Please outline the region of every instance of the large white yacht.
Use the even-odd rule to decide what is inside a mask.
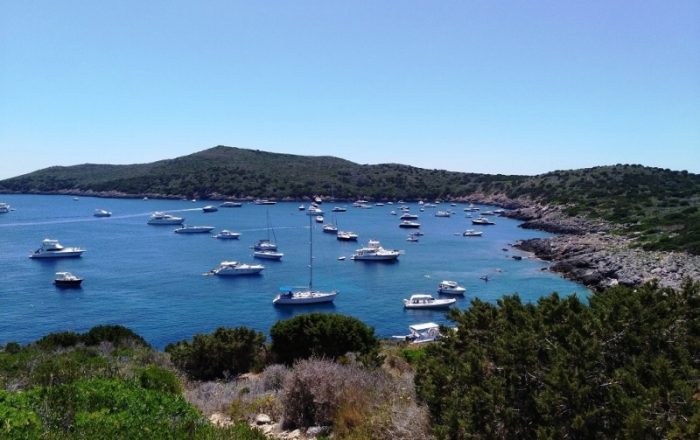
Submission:
[[[414,214],[411,214],[407,212],[406,212],[400,216],[400,219],[403,220],[416,220],[418,219],[418,215]]]
[[[235,261],[223,261],[218,268],[212,269],[209,273],[220,276],[230,276],[253,275],[259,274],[265,267],[262,265],[254,265],[246,264]]]
[[[354,260],[379,261],[386,261],[397,260],[401,252],[398,250],[394,250],[384,249],[377,240],[370,240],[367,246],[356,250],[351,258]]]
[[[147,224],[152,225],[180,225],[184,223],[184,218],[175,216],[161,212],[154,212],[148,220]]]
[[[269,240],[270,239],[261,239],[252,247],[256,251],[265,251],[267,250],[272,251],[276,251],[277,249],[277,245]]]
[[[184,226],[174,230],[175,233],[187,234],[209,233],[215,228],[212,226]]]
[[[456,303],[456,299],[452,298],[448,299],[436,299],[427,294],[414,294],[408,299],[404,299],[404,307],[408,309],[445,309]]]
[[[466,289],[454,281],[444,280],[438,284],[438,293],[443,294],[460,295],[464,295]]]
[[[450,211],[440,210],[435,213],[435,217],[442,217],[449,218],[451,215]]]
[[[393,338],[414,344],[416,344],[435,341],[440,338],[439,324],[431,322],[426,323],[416,324],[409,326],[410,334],[399,336],[393,336]]]
[[[0,213],[9,213],[11,209],[9,204],[5,203],[0,203]]]
[[[347,210],[347,208],[343,207],[337,207],[337,206],[332,209],[333,212],[346,212]]]
[[[50,239],[44,239],[40,248],[30,255],[30,258],[40,259],[43,258],[59,258],[80,257],[85,250],[77,247],[63,247],[58,240]]]
[[[406,220],[403,220],[399,225],[399,227],[404,228],[420,228],[420,223]]]

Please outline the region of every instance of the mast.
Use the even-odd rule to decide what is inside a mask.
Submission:
[[[313,235],[312,230],[313,225],[312,220],[312,216],[308,216],[309,220],[309,245],[310,249],[309,256],[309,291],[312,291],[313,267],[313,243],[312,239]]]

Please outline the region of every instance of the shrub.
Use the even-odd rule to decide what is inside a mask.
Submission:
[[[359,353],[365,363],[377,364],[379,343],[374,334],[374,329],[351,317],[335,314],[312,313],[299,315],[291,319],[279,321],[273,325],[270,331],[272,342],[271,352],[277,361],[289,365],[299,359],[306,359],[313,356],[336,359],[350,352]]]
[[[149,366],[141,371],[139,374],[139,382],[142,387],[149,390],[155,390],[178,395],[182,392],[182,388],[178,379],[172,372],[162,368],[154,366]]]
[[[133,344],[145,347],[149,347],[149,345],[142,337],[126,327],[119,325],[103,325],[91,328],[88,332],[82,335],[82,339],[86,345],[98,345],[102,342],[109,342],[116,347],[129,346]]]
[[[8,342],[5,346],[4,351],[10,354],[18,354],[21,349],[21,345],[16,342]]]
[[[277,391],[282,389],[285,380],[289,372],[289,370],[283,365],[278,364],[274,364],[265,368],[265,369],[262,373],[262,381],[264,390],[269,391]]]
[[[83,341],[82,340],[81,335],[74,332],[59,332],[55,333],[51,333],[36,341],[36,345],[45,350],[54,350],[58,348],[63,348],[72,347]]]
[[[264,346],[265,338],[263,334],[245,327],[219,328],[212,334],[198,334],[193,337],[192,342],[184,341],[166,346],[165,351],[171,355],[173,363],[191,378],[201,380],[209,380],[224,377],[229,374],[236,375],[247,372],[262,365],[264,357]]]

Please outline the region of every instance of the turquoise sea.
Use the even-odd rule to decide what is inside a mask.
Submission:
[[[216,213],[202,213],[201,207],[219,202],[93,198],[89,197],[21,195],[0,195],[0,201],[8,203],[16,210],[0,216],[0,343],[29,342],[50,332],[67,330],[84,331],[97,324],[122,324],[136,331],[157,347],[223,326],[248,326],[265,332],[278,320],[309,311],[335,312],[354,316],[373,326],[381,337],[405,334],[409,324],[429,321],[447,322],[442,311],[404,311],[402,300],[414,293],[435,293],[437,285],[443,279],[458,281],[468,289],[464,298],[458,299],[457,308],[468,308],[472,297],[493,303],[504,294],[518,293],[525,302],[553,292],[586,296],[589,292],[585,287],[540,269],[548,265],[508,246],[519,239],[549,236],[544,232],[521,229],[517,220],[495,217],[496,226],[473,227],[461,205],[451,207],[445,203],[420,213],[418,204],[410,204],[412,213],[418,213],[424,234],[416,244],[405,241],[409,231],[398,227],[400,220],[389,211],[399,211],[397,205],[359,209],[347,203],[323,203],[327,221],[335,219],[340,229],[356,231],[360,235],[358,243],[339,242],[314,223],[314,287],[321,290],[336,289],[340,292],[333,305],[286,308],[274,307],[271,302],[281,286],[304,285],[308,282],[309,235],[307,214],[298,210],[299,202],[267,206],[247,204],[240,208],[222,208]],[[268,234],[268,214],[283,258],[280,262],[257,260],[267,267],[261,276],[225,278],[202,275],[225,259],[253,263],[251,245]],[[173,233],[175,226],[150,226],[145,223],[152,212],[158,210],[184,216],[189,225],[209,225],[242,233],[240,240],[217,240],[208,235],[182,235]],[[371,238],[380,240],[384,247],[405,250],[396,264],[351,261],[353,250],[365,244]],[[40,261],[27,258],[46,238],[58,239],[65,246],[77,246],[87,249],[82,258]],[[61,290],[52,285],[55,272],[68,271],[85,278],[81,289]],[[485,231],[482,238],[462,238],[461,233],[468,227]],[[96,218],[91,214],[99,207],[114,212],[111,218]],[[452,209],[457,213],[448,219],[433,216],[437,209]],[[331,213],[332,206],[347,206],[347,213]],[[522,261],[512,260],[511,255],[523,255]],[[488,274],[490,282],[479,279]]]

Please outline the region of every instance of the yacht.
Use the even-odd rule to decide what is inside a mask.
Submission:
[[[78,277],[74,275],[69,272],[57,272],[55,275],[54,284],[58,287],[80,287],[81,283],[82,283],[83,279]]]
[[[471,229],[466,229],[468,230],[464,231],[463,236],[468,237],[478,237],[482,236],[483,232],[482,231],[478,231]]]
[[[161,212],[154,212],[148,220],[147,224],[152,225],[182,225],[184,222],[184,218],[175,216]]]
[[[444,280],[438,284],[438,293],[442,294],[463,295],[466,291],[466,289],[458,284],[457,282],[453,281]]]
[[[449,218],[451,215],[452,214],[448,211],[440,210],[435,213],[435,217],[445,217]]]
[[[358,237],[358,234],[354,233],[355,232],[343,231],[338,231],[337,234],[337,240],[342,241],[357,241]]]
[[[274,260],[280,260],[284,255],[283,253],[275,251],[276,250],[257,250],[259,251],[254,251],[254,257],[256,258]]]
[[[356,250],[351,258],[354,260],[377,261],[392,261],[397,260],[400,254],[400,250],[394,250],[384,249],[377,240],[370,240],[367,246]]]
[[[319,215],[315,217],[315,221],[318,223],[323,223],[324,221],[324,217],[321,215]]]
[[[341,207],[337,207],[337,206],[332,209],[333,212],[346,212],[347,210],[347,208]]]
[[[63,247],[58,240],[50,239],[44,239],[42,242],[42,246],[31,254],[30,258],[38,259],[45,258],[59,258],[80,257],[85,250],[77,247]]]
[[[465,208],[464,209],[465,212],[475,212],[480,210],[480,208],[476,207],[472,204],[469,204],[469,206]]]
[[[9,204],[5,203],[0,203],[0,213],[9,213],[11,209]]]
[[[260,251],[269,250],[273,251],[277,250],[277,245],[269,240],[267,239],[260,239],[252,248],[256,251]]]
[[[483,211],[481,212],[482,216],[487,216],[496,215],[495,211]]]
[[[338,230],[338,229],[335,225],[329,224],[325,224],[322,229],[324,233],[330,233],[337,234]]]
[[[407,213],[405,213],[399,217],[402,220],[416,220],[418,219],[418,215],[405,212]]]
[[[212,226],[184,226],[174,230],[175,233],[186,234],[209,233],[215,228]]]
[[[414,344],[429,342],[439,339],[441,335],[439,329],[439,325],[432,322],[417,324],[409,326],[410,334],[403,336],[393,336],[394,339],[397,339]]]
[[[239,202],[227,201],[219,205],[221,207],[225,208],[229,208],[242,207],[242,203]]]
[[[92,214],[96,217],[111,217],[112,213],[109,211],[102,209],[95,209],[94,214]]]
[[[225,276],[257,275],[264,269],[264,266],[258,264],[254,265],[246,264],[235,261],[223,261],[218,268],[212,269],[209,273],[214,275]]]
[[[257,205],[274,205],[278,202],[265,199],[258,199],[253,202]]]
[[[239,239],[239,238],[241,234],[237,232],[233,232],[225,229],[221,230],[218,234],[214,235],[214,238],[221,239],[229,240],[232,239]]]
[[[406,220],[403,220],[399,225],[399,227],[404,228],[420,228],[420,223]]]
[[[380,207],[385,206],[385,204],[380,202],[376,202],[374,206]]]
[[[485,217],[479,217],[475,219],[472,219],[472,223],[476,225],[495,225],[495,222],[492,221]]]
[[[217,212],[218,210],[218,208],[212,205],[208,205],[202,208],[202,212],[207,213]]]
[[[276,296],[272,302],[275,305],[301,305],[325,303],[333,302],[337,295],[337,291],[330,291],[326,292],[318,291],[313,289],[313,232],[310,216],[309,219],[309,280],[308,287],[298,288],[286,287],[280,289],[281,293]]]
[[[404,307],[408,309],[445,309],[456,303],[456,299],[452,298],[448,299],[436,299],[432,296],[428,294],[414,294],[408,299],[404,299]]]
[[[307,211],[307,215],[312,216],[324,215],[324,211],[320,208],[316,206],[310,206]]]

